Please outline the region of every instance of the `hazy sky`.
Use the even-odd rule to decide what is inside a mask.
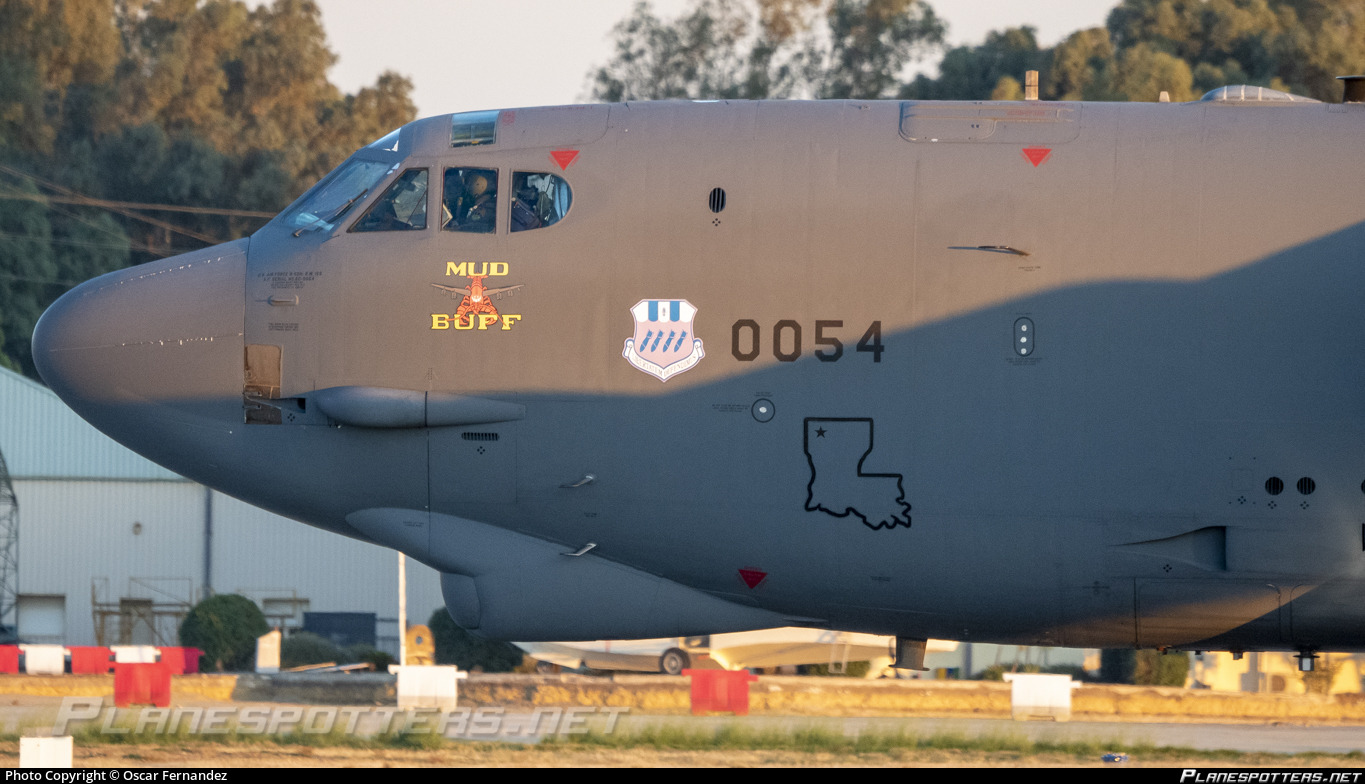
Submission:
[[[393,70],[412,79],[419,116],[478,109],[570,103],[586,98],[589,71],[611,57],[611,28],[629,13],[637,0],[387,0],[318,0],[331,46],[340,58],[330,75],[333,82],[348,93],[372,83],[383,70]],[[1117,0],[931,0],[930,5],[948,23],[951,44],[980,43],[989,30],[1028,24],[1038,29],[1041,44],[1050,45],[1073,31],[1102,24]],[[669,17],[689,6],[689,0],[653,0],[654,13]]]

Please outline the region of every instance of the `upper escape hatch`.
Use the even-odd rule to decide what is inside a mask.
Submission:
[[[1079,119],[1082,107],[1078,104],[968,102],[926,102],[908,101],[901,104],[900,135],[910,142],[969,142],[1057,144],[1074,140],[1079,134]]]

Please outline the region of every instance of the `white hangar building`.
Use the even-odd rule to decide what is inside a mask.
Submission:
[[[136,455],[88,425],[42,385],[0,368],[0,453],[7,464],[18,505],[17,628],[21,641],[72,645],[133,644],[177,645],[178,620],[196,602],[213,593],[239,593],[254,599],[272,624],[288,629],[302,628],[307,612],[315,626],[356,629],[372,623],[376,647],[397,655],[398,557],[394,551],[333,534],[256,508],[181,477]],[[443,604],[436,571],[407,559],[408,623],[424,623]],[[0,622],[16,623],[14,615]]]

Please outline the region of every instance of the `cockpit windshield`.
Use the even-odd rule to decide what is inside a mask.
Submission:
[[[367,148],[390,152],[397,152],[401,130],[401,128],[392,131],[383,137],[368,145]]]
[[[297,202],[284,217],[286,226],[294,231],[296,236],[306,231],[330,231],[358,203],[364,200],[380,182],[399,167],[402,161],[392,162],[352,158],[329,175]]]

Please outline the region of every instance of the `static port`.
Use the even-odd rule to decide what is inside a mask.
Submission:
[[[1014,352],[1020,356],[1030,356],[1036,352],[1036,331],[1030,318],[1019,318],[1014,323],[1013,338]]]

